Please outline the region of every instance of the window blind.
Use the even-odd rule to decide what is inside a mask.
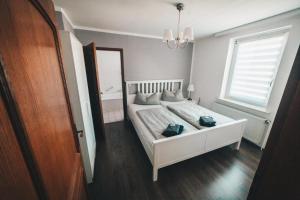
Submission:
[[[233,72],[231,76],[231,83],[229,89],[228,96],[233,99],[254,105],[264,107],[267,105],[269,97],[276,74],[277,70],[285,44],[287,33],[283,33],[278,35],[260,38],[251,38],[250,40],[236,41],[234,48],[231,67],[233,68]]]

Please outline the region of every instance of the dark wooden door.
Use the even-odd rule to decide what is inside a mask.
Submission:
[[[97,140],[104,138],[105,132],[104,126],[103,113],[101,97],[100,90],[99,71],[96,54],[96,48],[94,43],[92,43],[84,47],[84,53],[86,69],[88,83],[90,99],[91,103],[93,119],[95,131],[95,135]]]
[[[76,199],[78,195],[83,195],[75,191],[76,188],[85,188],[83,179],[82,166],[79,153],[76,145],[74,125],[70,110],[69,101],[64,78],[60,52],[59,41],[54,20],[53,22],[54,10],[53,5],[51,0],[0,0],[0,22],[1,26],[0,33],[0,52],[2,60],[1,70],[5,72],[1,78],[7,82],[7,86],[0,83],[2,87],[11,94],[12,99],[6,99],[19,117],[19,120],[11,121],[14,125],[21,128],[17,130],[19,135],[23,135],[27,145],[27,149],[31,154],[33,159],[30,167],[34,167],[35,173],[38,177],[32,177],[32,180],[36,181],[40,180],[39,184],[40,188],[35,188],[42,191],[46,198],[55,200]],[[12,168],[17,167],[18,163],[11,163]],[[85,189],[81,191],[85,194]]]
[[[263,155],[250,190],[248,198],[249,200],[272,199],[276,200],[279,199],[300,199],[300,49],[299,49],[287,84],[273,126]]]

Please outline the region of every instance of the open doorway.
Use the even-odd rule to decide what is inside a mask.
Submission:
[[[124,79],[123,52],[123,49],[116,48],[112,48],[96,47],[96,55],[98,63],[99,70],[97,70],[99,78],[98,81],[99,81],[102,107],[103,111],[103,115],[104,123],[110,123],[124,120],[125,113],[124,110],[124,100],[123,95],[124,97],[124,85],[123,87]]]

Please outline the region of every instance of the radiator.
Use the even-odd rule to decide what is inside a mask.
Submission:
[[[262,147],[263,142],[268,126],[269,122],[267,119],[242,111],[236,109],[219,103],[214,103],[212,107],[212,110],[218,113],[225,115],[234,119],[242,119],[244,118],[248,120],[247,125],[246,125],[243,137],[247,139],[261,147]]]

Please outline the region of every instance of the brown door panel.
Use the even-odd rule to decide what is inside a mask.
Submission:
[[[38,198],[24,159],[12,126],[1,95],[0,98],[0,161],[0,191],[1,199],[19,200],[20,199],[29,199],[34,200]]]
[[[72,178],[75,171],[78,152],[76,148],[74,126],[66,91],[60,54],[59,40],[55,26],[53,22],[46,11],[52,8],[52,12],[54,12],[52,2],[44,0],[41,5],[38,1],[18,0],[0,0],[0,25],[1,23],[0,38],[1,43],[0,52],[3,59],[6,78],[9,84],[9,88],[14,98],[21,119],[24,126],[26,136],[29,145],[28,147],[32,153],[49,199],[66,199],[68,196],[69,188],[72,183]],[[43,6],[47,7],[44,11]]]

